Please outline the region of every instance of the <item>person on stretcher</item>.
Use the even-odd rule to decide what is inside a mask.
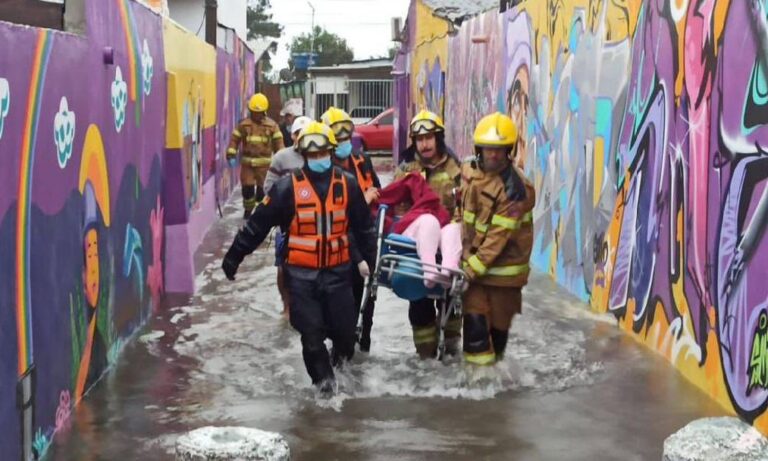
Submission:
[[[378,205],[388,205],[385,221],[385,235],[392,233],[403,235],[415,241],[418,255],[421,261],[428,264],[436,264],[436,257],[439,249],[441,257],[440,265],[446,269],[458,269],[462,255],[461,226],[458,222],[451,222],[451,216],[448,211],[442,204],[440,198],[431,188],[423,176],[416,172],[412,172],[393,182],[381,191],[378,199],[372,206],[374,212],[378,209]],[[425,270],[425,287],[432,288],[439,283],[446,287],[450,287],[450,273],[446,270],[443,275]],[[395,210],[403,203],[409,204],[410,208],[401,216],[395,216]]]

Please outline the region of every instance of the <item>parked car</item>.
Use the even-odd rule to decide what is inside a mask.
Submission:
[[[394,108],[389,108],[379,114],[369,122],[361,125],[356,125],[355,132],[360,138],[363,149],[367,151],[375,151],[379,150],[388,151],[392,151],[393,137],[393,126]]]
[[[349,115],[355,125],[361,125],[367,123],[386,109],[385,107],[371,106],[361,106],[353,109],[352,110]]]

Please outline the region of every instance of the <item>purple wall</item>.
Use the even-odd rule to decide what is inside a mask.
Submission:
[[[15,460],[31,454],[39,456],[46,450],[54,431],[65,427],[74,404],[117,358],[126,339],[148,318],[165,289],[164,269],[168,199],[185,192],[162,185],[163,171],[169,164],[163,157],[167,105],[162,18],[129,0],[87,1],[87,35],[81,36],[0,23],[0,155],[0,445],[3,459]],[[221,65],[231,65],[229,107],[219,106],[223,126],[206,130],[202,135],[203,185],[224,201],[237,180],[219,155],[245,94],[253,89],[253,56],[240,46],[235,56],[219,51]],[[16,402],[19,383],[31,383],[29,426],[22,423],[24,413]],[[213,199],[199,206],[212,208]],[[194,223],[198,228],[208,229],[206,224]],[[191,255],[195,244],[185,249]]]
[[[215,67],[215,86],[211,93],[201,88],[201,98],[194,101],[199,107],[184,109],[185,119],[180,124],[184,137],[183,148],[166,148],[164,154],[164,188],[166,208],[166,231],[168,235],[166,250],[168,265],[166,271],[166,291],[171,292],[190,293],[194,291],[195,271],[193,255],[208,230],[218,216],[218,209],[227,199],[239,180],[239,166],[232,167],[228,164],[225,154],[231,134],[238,121],[245,116],[245,101],[253,94],[255,65],[253,53],[238,42],[233,53],[228,54],[218,50],[214,61],[210,61],[211,73]],[[208,111],[210,107],[215,107],[216,122],[213,126],[199,128],[205,123],[187,119],[187,112],[193,117],[203,110]],[[201,84],[179,71],[174,82],[182,88]],[[199,129],[199,133],[189,134],[190,130]],[[174,118],[169,116],[168,123]]]

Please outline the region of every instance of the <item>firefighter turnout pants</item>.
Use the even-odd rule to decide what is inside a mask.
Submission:
[[[269,167],[270,158],[261,158],[243,157],[240,171],[243,200],[244,209],[249,213],[264,197],[264,192],[263,187],[267,171]]]
[[[411,324],[413,332],[413,339],[416,350],[421,358],[430,358],[435,357],[437,349],[438,335],[438,321],[437,316],[438,302],[444,302],[447,304],[450,300],[438,301],[428,298],[422,299],[410,302],[409,309],[409,320]],[[448,319],[445,332],[445,336],[447,351],[451,354],[454,342],[458,345],[459,338],[461,337],[461,316],[453,316]]]
[[[516,287],[504,287],[488,286],[474,283],[470,285],[463,298],[464,318],[463,328],[464,336],[464,357],[466,362],[477,365],[491,365],[503,358],[513,317],[521,312],[522,302],[521,289]]]

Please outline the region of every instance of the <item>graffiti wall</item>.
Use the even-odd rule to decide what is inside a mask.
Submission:
[[[431,10],[419,0],[415,4],[415,26],[413,32],[412,52],[410,65],[411,74],[415,77],[412,81],[413,87],[412,113],[418,112],[417,107],[421,108],[425,107],[439,114],[443,113],[445,101],[445,72],[447,61],[448,23],[444,20],[434,16]]]
[[[450,41],[447,79],[451,89],[448,97],[441,96],[445,101],[445,119],[450,120],[478,120],[486,114],[505,109],[503,90],[505,86],[502,80],[505,75],[504,61],[496,59],[487,59],[494,51],[503,49],[502,36],[503,27],[502,16],[493,11],[466,23],[459,31],[458,35]],[[472,139],[474,124],[454,124],[455,129],[446,131],[446,141],[460,157],[473,153]]]
[[[521,135],[517,160],[534,182],[538,193],[532,262],[597,310],[614,314],[620,326],[663,355],[695,384],[764,432],[768,432],[768,286],[763,282],[768,244],[763,236],[768,216],[768,157],[765,153],[768,133],[768,28],[765,2],[653,0],[528,0],[501,15],[495,10],[465,22],[448,44],[446,82],[443,92],[447,138],[461,156],[472,154],[471,133],[479,117],[498,109],[517,120]],[[436,52],[416,61],[445,63],[443,56]],[[430,107],[416,89],[412,89],[413,105]],[[408,77],[415,78],[420,70],[415,61]]]
[[[3,459],[35,459],[45,452],[55,431],[66,430],[72,408],[117,359],[125,342],[157,307],[168,286],[166,274],[186,267],[168,256],[169,236],[176,224],[187,225],[206,210],[218,191],[224,200],[234,185],[234,178],[217,155],[215,125],[220,111],[227,134],[241,110],[241,102],[253,89],[253,55],[242,47],[233,55],[183,39],[184,31],[169,31],[162,18],[143,5],[129,0],[86,2],[87,31],[83,36],[0,23],[0,211],[0,445]],[[221,79],[221,92],[230,94],[225,105],[217,97],[217,81]],[[194,247],[189,245],[185,257],[191,258]]]
[[[243,46],[241,42],[237,42],[233,54],[217,52],[217,65],[216,78],[218,107],[216,125],[216,147],[213,155],[216,178],[216,201],[217,207],[225,202],[239,180],[239,170],[230,167],[227,162],[225,152],[228,146],[231,135],[238,123],[247,113],[246,102],[254,92],[255,70],[254,55]]]
[[[254,55],[240,43],[236,44],[233,54],[228,54],[209,45],[166,18],[163,23],[163,35],[166,67],[165,77],[168,87],[163,187],[166,207],[167,240],[166,255],[175,270],[166,272],[167,291],[189,293],[194,291],[194,270],[193,255],[233,188],[238,177],[237,166],[230,166],[226,161],[225,150],[234,127],[245,111],[244,102],[254,89]]]

